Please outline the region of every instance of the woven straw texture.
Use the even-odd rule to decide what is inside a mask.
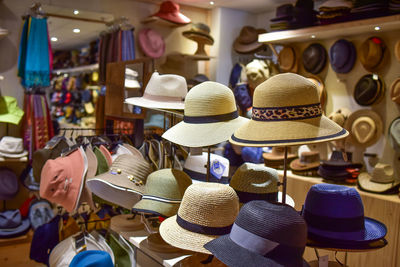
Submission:
[[[245,146],[276,146],[305,144],[322,142],[344,138],[348,135],[348,132],[323,115],[320,117],[306,119],[274,121],[257,121],[252,119],[239,128],[232,136],[229,141],[234,144]],[[290,73],[276,75],[261,84],[255,89],[253,99],[253,107],[262,108],[278,107],[281,108],[295,106],[307,105],[319,103],[319,98],[316,86],[311,82],[305,78],[299,75]]]
[[[229,139],[233,132],[249,119],[238,117],[232,120],[209,123],[188,123],[183,121],[177,124],[165,132],[162,137],[174,143],[190,147],[197,147],[208,146],[220,143]],[[186,96],[184,114],[188,116],[198,117],[220,115],[230,113],[237,110],[234,96],[232,90],[225,86],[216,82],[207,81],[193,87]]]
[[[394,170],[389,164],[377,163],[371,174],[364,172],[359,175],[358,179],[358,183],[360,187],[364,190],[378,193],[382,193],[399,185],[400,181],[394,181]]]
[[[188,187],[185,193],[180,207],[177,214],[184,220],[199,225],[211,227],[225,227],[233,224],[239,211],[239,200],[234,190],[229,186],[216,183],[197,183]],[[216,238],[218,236],[201,234],[189,231],[179,226],[176,221],[176,215],[162,222],[160,228],[160,233],[163,239],[168,243],[176,247],[203,253],[210,254],[209,251],[203,248],[204,244]]]

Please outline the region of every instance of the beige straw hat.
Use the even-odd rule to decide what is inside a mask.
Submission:
[[[315,76],[309,76],[311,77],[307,77],[307,79],[314,83],[316,86],[318,90],[320,102],[322,107],[323,111],[325,110],[327,97],[327,93],[325,89],[325,86],[323,82],[319,77]]]
[[[280,146],[295,145],[324,142],[343,138],[349,135],[347,131],[323,115],[321,106],[319,100],[318,90],[314,84],[305,78],[299,75],[290,73],[276,75],[261,84],[255,89],[253,99],[252,119],[241,126],[231,137],[229,141],[234,144],[244,146]]]
[[[191,147],[199,147],[215,145],[229,139],[233,132],[249,119],[238,116],[235,99],[232,90],[218,82],[207,81],[193,87],[186,96],[185,102],[184,117],[183,121],[177,124],[165,132],[162,137],[176,144]]]
[[[125,232],[131,232],[140,230],[144,228],[144,227],[143,223],[142,223],[139,215],[129,214],[120,214],[122,215],[117,215],[112,217],[110,220],[110,229],[118,233]]]
[[[396,181],[394,175],[394,170],[392,166],[388,164],[381,163],[377,163],[374,168],[371,174],[364,172],[359,174],[358,180],[358,184],[361,189],[367,191],[377,193],[391,193],[398,192],[398,188],[400,184],[400,181]]]
[[[215,183],[198,183],[189,186],[184,195],[178,214],[163,221],[160,227],[160,233],[163,239],[168,243],[176,247],[184,249],[207,254],[212,254],[202,246],[217,237],[229,233],[239,211],[239,200],[234,190],[230,187],[226,185]]]

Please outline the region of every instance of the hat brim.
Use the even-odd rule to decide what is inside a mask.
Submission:
[[[134,205],[132,210],[134,211],[146,213],[155,214],[164,217],[170,217],[177,214],[180,204],[178,203],[175,204],[162,202],[148,199],[143,199]]]
[[[142,107],[149,108],[170,109],[184,110],[184,101],[167,101],[169,102],[164,101],[164,102],[152,100],[147,99],[143,97],[131,97],[133,98],[129,98],[125,99],[125,103]]]
[[[320,162],[319,161],[315,162],[307,163],[306,164],[300,163],[300,159],[294,159],[290,164],[290,168],[293,170],[298,171],[302,171],[316,168],[320,166]]]
[[[249,53],[253,53],[261,49],[264,45],[263,43],[255,42],[247,44],[244,44],[240,43],[239,39],[237,38],[234,43],[233,46],[234,50],[238,53],[246,54]]]
[[[198,124],[188,123],[183,121],[177,124],[171,128],[166,131],[162,136],[162,138],[166,139],[176,144],[189,147],[201,147],[214,145],[228,140],[234,131],[240,127],[248,121],[248,119],[240,116],[232,120],[222,122]]]
[[[205,248],[209,251],[221,261],[228,266],[246,267],[247,266],[309,266],[302,258],[289,261],[289,255],[283,259],[278,259],[280,260],[265,257],[265,256],[255,253],[249,250],[238,245],[230,239],[229,235],[224,235],[204,245]]]
[[[213,45],[214,41],[213,37],[208,34],[203,33],[189,30],[190,31],[186,31],[182,32],[182,35],[187,38],[194,41],[199,42],[197,41],[205,42],[205,44],[209,45]]]
[[[192,232],[185,229],[178,225],[176,221],[176,215],[163,221],[160,226],[159,231],[162,237],[165,241],[171,245],[185,250],[189,250],[193,251],[208,254],[212,253],[203,247],[207,243],[213,240],[219,236],[212,235],[208,235]]]
[[[12,229],[13,230],[7,229],[0,229],[0,238],[9,238],[21,236],[25,234],[29,231],[30,227],[30,222],[28,218],[27,219],[23,219],[21,223],[22,224],[17,227]]]
[[[23,114],[23,111],[21,115],[11,114],[6,114],[0,115],[0,122],[9,123],[16,125],[18,125],[20,122],[22,118],[24,113]]]
[[[278,155],[271,153],[262,153],[263,159],[271,161],[283,161],[284,159],[284,155]],[[296,154],[288,153],[287,158],[288,159],[293,159],[297,157],[297,155]]]
[[[24,157],[28,155],[28,151],[26,150],[25,150],[21,153],[12,153],[0,152],[0,156],[2,157],[13,158],[19,158]]]
[[[233,144],[243,146],[251,146],[255,147],[266,146],[287,146],[308,144],[313,143],[317,143],[341,139],[348,136],[348,132],[337,124],[326,117],[322,116],[323,117],[304,120],[286,121],[266,122],[251,120],[246,123],[236,131],[229,140]]]
[[[173,253],[182,252],[181,248],[174,247],[165,242],[160,236],[156,236],[160,234],[158,233],[154,234],[150,234],[146,239],[141,242],[141,245],[143,245],[150,249],[150,250],[162,253]]]
[[[358,184],[360,188],[361,189],[365,191],[376,193],[385,193],[390,191],[394,188],[399,187],[400,183],[400,181],[394,181],[391,183],[379,183],[371,181],[371,174],[365,172],[360,174],[358,177]]]
[[[181,25],[184,24],[184,25],[190,23],[191,21],[188,17],[179,12],[171,13],[166,13],[158,12],[151,16],[158,17],[162,19],[166,20],[173,23]]]

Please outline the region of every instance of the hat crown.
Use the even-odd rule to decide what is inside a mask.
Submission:
[[[149,195],[159,197],[171,199],[178,200],[182,199],[184,193],[188,186],[192,185],[192,181],[188,175],[184,172],[180,170],[174,169],[161,169],[150,174],[147,179],[145,190],[145,195]]]
[[[293,68],[296,63],[296,56],[295,51],[292,47],[288,46],[284,46],[284,47],[280,52],[278,56],[279,64],[280,68],[284,71],[289,71]]]
[[[397,78],[391,85],[391,97],[392,101],[396,102],[396,103],[400,104],[400,78]]]
[[[17,154],[23,152],[23,143],[22,138],[13,137],[9,136],[5,136],[1,139],[0,144],[0,152],[11,153],[15,153]]]
[[[234,190],[230,187],[226,185],[215,183],[196,183],[198,184],[193,184],[188,187],[184,195],[180,206],[178,212],[179,217],[188,222],[199,225],[211,227],[226,227],[233,224],[239,211],[239,200]]]
[[[209,34],[210,33],[210,29],[209,26],[203,23],[193,23],[191,29],[192,31],[199,32],[206,34]]]
[[[336,41],[330,50],[330,56],[331,64],[339,68],[343,67],[350,59],[351,45],[347,40],[341,39],[337,41]]]
[[[150,45],[153,50],[158,50],[162,49],[165,44],[163,39],[162,36],[153,30],[152,29],[148,29],[144,32],[146,33],[146,37],[148,40],[147,44]]]
[[[306,152],[302,152],[300,156],[300,162],[305,164],[315,162],[319,162],[320,158],[319,152],[317,151],[304,151]]]
[[[369,142],[375,135],[375,133],[377,129],[376,125],[373,119],[369,117],[365,116],[363,116],[358,118],[353,122],[351,131],[353,135],[358,142],[362,144]]]
[[[389,183],[394,181],[394,170],[392,166],[388,164],[382,163],[377,163],[372,171],[371,180],[372,181],[380,183]]]
[[[151,77],[145,89],[145,93],[156,96],[179,97],[183,100],[187,93],[187,86],[185,78],[181,76],[172,74],[167,74],[161,75],[157,72],[154,72]]]
[[[383,42],[380,38],[376,37],[371,37],[362,43],[360,51],[360,60],[362,64],[369,68],[373,68],[377,66],[380,62],[382,60],[383,54]]]
[[[139,157],[132,155],[126,154],[122,154],[117,157],[113,162],[109,170],[114,173],[121,174],[127,176],[132,175],[133,178],[142,180],[143,184],[145,183],[148,176],[151,172],[151,168],[149,163],[143,159]]]
[[[19,210],[7,210],[3,212],[0,212],[0,229],[9,229],[18,227],[20,224],[21,226],[22,218]]]
[[[304,51],[302,56],[304,67],[308,72],[314,73],[318,73],[319,66],[324,59],[326,55],[325,49],[321,44],[317,43],[312,43],[314,44],[309,45]]]
[[[206,81],[202,83],[195,86],[190,90],[186,96],[185,101],[185,107],[184,112],[185,116],[207,116],[220,115],[230,113],[237,111],[235,99],[232,90],[226,86],[216,82],[210,81]]]
[[[238,39],[240,43],[245,44],[249,44],[254,42],[258,40],[258,33],[256,29],[254,27],[250,26],[244,26],[241,30]]]
[[[180,10],[180,5],[172,1],[165,1],[161,3],[159,12],[164,13],[178,13]]]
[[[195,155],[189,154],[184,164],[184,169],[197,172],[202,174],[206,174],[207,173],[207,169],[206,167],[208,155],[205,151],[200,155]],[[211,153],[210,156],[210,162],[212,163],[216,161],[217,161],[225,167],[225,168],[224,172],[222,176],[224,177],[228,177],[229,169],[229,165],[230,163],[228,159],[219,155]]]

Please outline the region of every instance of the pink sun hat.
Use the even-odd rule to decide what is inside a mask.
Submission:
[[[165,43],[163,38],[159,33],[152,29],[148,28],[145,28],[140,30],[138,34],[138,38],[139,44],[141,48],[145,55],[151,58],[159,58],[164,54],[165,50]]]

